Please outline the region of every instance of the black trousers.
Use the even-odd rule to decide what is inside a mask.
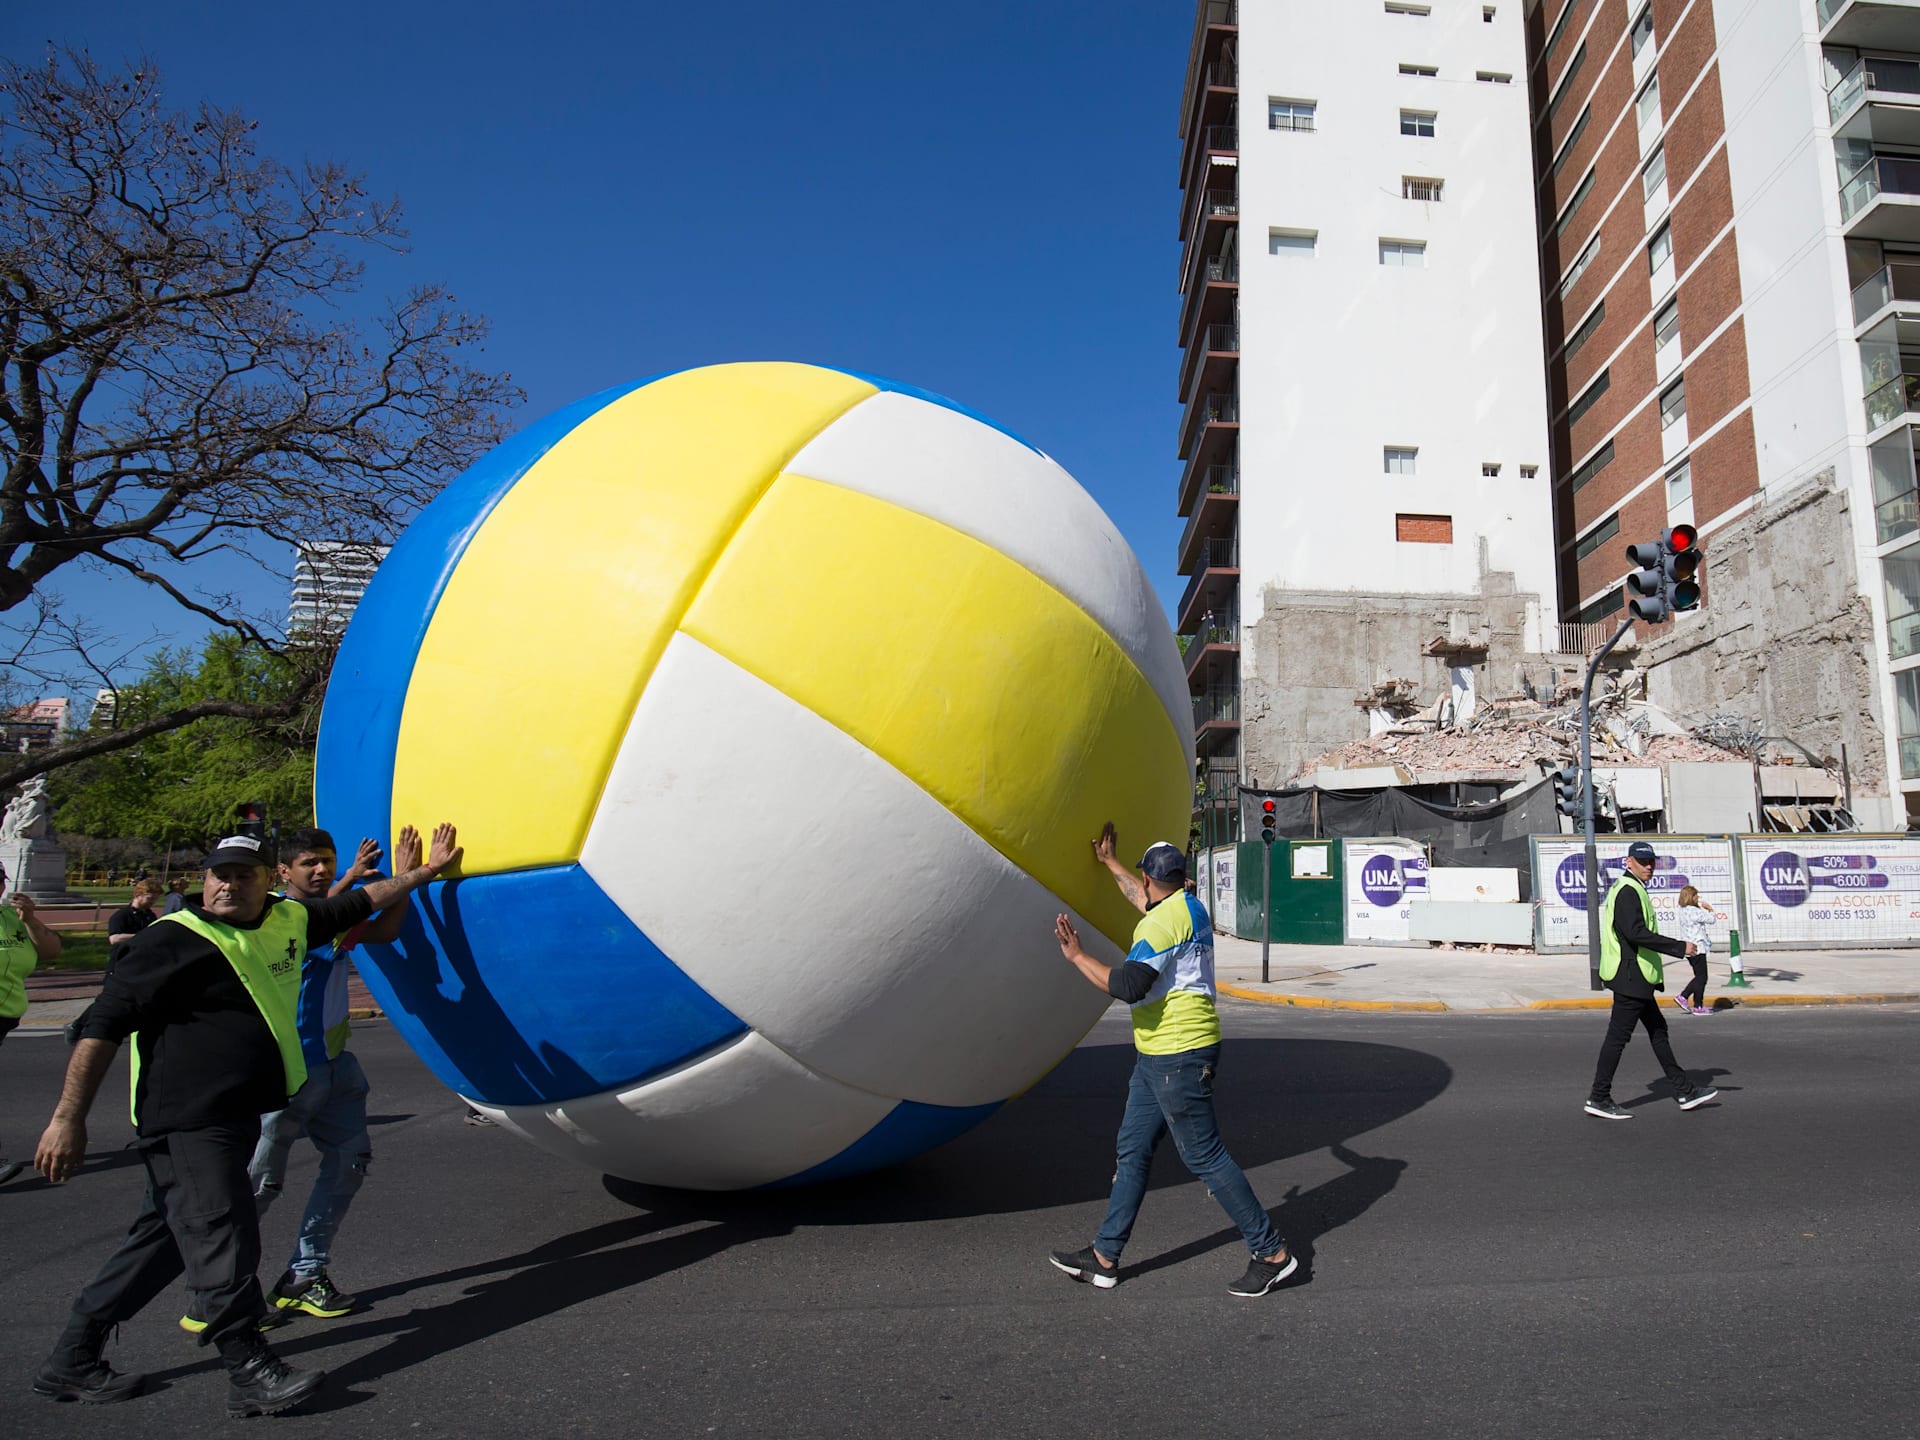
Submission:
[[[1615,993],[1609,1023],[1600,1053],[1590,1097],[1597,1101],[1610,1101],[1612,1083],[1622,1055],[1636,1025],[1643,1025],[1655,1054],[1669,1080],[1679,1084],[1687,1083],[1686,1073],[1677,1064],[1670,1045],[1668,1025],[1657,995],[1644,998]]]
[[[1689,958],[1692,969],[1692,979],[1681,991],[1681,997],[1690,1000],[1695,1006],[1704,1006],[1707,981],[1707,957],[1703,954]]]
[[[261,1247],[256,1207],[247,1168],[260,1134],[256,1118],[249,1123],[175,1132],[138,1144],[149,1176],[144,1203],[122,1242],[74,1303],[69,1332],[90,1323],[110,1327],[131,1318],[184,1273],[208,1324],[200,1342],[213,1343],[252,1332],[267,1312],[257,1278]]]

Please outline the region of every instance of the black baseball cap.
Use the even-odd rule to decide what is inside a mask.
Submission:
[[[1657,856],[1654,847],[1648,842],[1644,840],[1638,840],[1631,843],[1628,848],[1627,854],[1630,859],[1649,865],[1656,863]]]
[[[1156,842],[1147,849],[1138,866],[1148,877],[1161,882],[1184,879],[1186,872],[1186,862],[1184,852],[1168,842]]]
[[[206,857],[203,867],[210,870],[220,865],[230,863],[265,866],[272,862],[262,839],[245,835],[235,835],[220,839]]]

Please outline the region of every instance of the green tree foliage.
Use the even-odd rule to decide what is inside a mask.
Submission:
[[[70,835],[145,840],[157,850],[195,849],[231,830],[234,807],[242,801],[262,801],[281,825],[309,823],[313,812],[314,746],[318,715],[317,699],[282,721],[216,716],[150,737],[129,748],[81,762],[55,774],[55,829]],[[136,726],[145,715],[171,712],[212,700],[270,707],[301,692],[303,677],[296,660],[225,634],[210,639],[198,657],[185,650],[156,653],[140,682],[119,692],[119,719]]]

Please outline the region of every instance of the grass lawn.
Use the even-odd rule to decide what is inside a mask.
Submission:
[[[106,933],[61,932],[62,949],[59,957],[51,962],[43,962],[42,969],[105,969],[109,956],[109,947]]]

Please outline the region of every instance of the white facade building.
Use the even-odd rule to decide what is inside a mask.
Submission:
[[[322,541],[297,546],[288,623],[289,633],[311,632],[336,635],[344,630],[374,573],[390,547],[349,541]]]

